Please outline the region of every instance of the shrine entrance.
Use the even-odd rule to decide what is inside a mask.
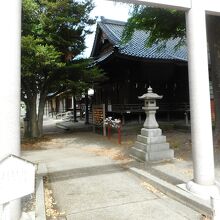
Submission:
[[[113,0],[130,3],[147,4],[152,6],[176,9],[186,11],[186,16],[188,57],[190,101],[193,156],[194,172],[194,179],[186,184],[187,189],[199,195],[207,197],[214,196],[219,193],[215,181],[213,147],[211,118],[208,71],[207,41],[206,32],[206,14],[220,15],[220,5],[218,0],[204,0],[200,1],[194,0],[120,0]],[[9,0],[1,2],[0,13],[0,19],[2,32],[1,37],[1,69],[2,79],[0,82],[0,99],[2,103],[0,110],[1,121],[0,126],[0,144],[1,148],[0,155],[0,160],[9,154],[20,155],[20,128],[19,124],[20,102],[20,53],[21,9],[21,0]],[[16,219],[19,214],[19,203],[14,202],[10,204],[12,216],[9,219]]]

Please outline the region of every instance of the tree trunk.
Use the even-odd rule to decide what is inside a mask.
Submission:
[[[43,123],[44,109],[46,101],[46,94],[47,96],[46,90],[45,92],[40,94],[40,98],[38,110],[38,124],[39,136],[40,138],[43,134]]]
[[[214,139],[214,143],[215,145],[219,144],[220,136],[220,17],[212,16],[208,16],[207,20],[208,22],[208,36],[210,53],[211,69],[211,77],[213,86],[213,90],[215,107],[215,122]]]
[[[39,136],[38,121],[37,115],[37,111],[36,106],[37,96],[35,96],[37,95],[33,96],[31,103],[29,103],[30,107],[29,119],[30,127],[30,137],[34,138],[38,138]]]
[[[77,120],[77,116],[76,103],[76,98],[74,94],[74,107],[73,111],[74,115],[74,122],[79,122]]]
[[[46,92],[45,92],[40,95],[40,99],[38,109],[37,108],[37,95],[32,96],[32,97],[26,100],[27,112],[27,116],[28,116],[25,122],[26,123],[25,130],[25,137],[36,138],[38,138],[42,136],[43,134],[43,122],[44,108],[46,100]]]
[[[30,117],[30,107],[28,102],[26,101],[28,100],[25,100],[26,110],[26,114],[24,120],[24,137],[30,137],[30,119],[29,121]]]

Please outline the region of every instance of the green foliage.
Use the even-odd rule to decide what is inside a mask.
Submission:
[[[39,30],[39,23],[39,6],[35,1],[31,0],[23,0],[22,3],[22,36],[31,35],[33,34],[34,36]]]
[[[129,18],[122,36],[122,42],[125,43],[129,41],[134,33],[135,29],[143,30],[149,33],[149,37],[146,41],[146,46],[152,46],[152,44],[165,41],[171,38],[179,38],[178,46],[179,46],[185,43],[185,17],[183,12],[174,10],[149,7],[143,6],[139,6],[135,5],[132,10],[130,19]]]
[[[85,48],[85,36],[90,33],[90,26],[95,23],[95,19],[91,19],[89,15],[94,6],[91,0],[22,0],[22,21],[21,52],[21,99],[25,102],[28,115],[29,115],[28,134],[33,137],[38,137],[42,135],[43,111],[48,92],[53,92],[70,89],[76,93],[81,92],[93,84],[95,79],[103,73],[99,69],[95,68],[88,69],[88,61],[77,61],[73,59],[82,53]],[[36,104],[38,94],[39,98],[38,109]]]
[[[23,35],[21,44],[22,46],[22,63],[21,67],[22,75],[31,77],[33,75],[41,75],[41,77],[47,73],[48,73],[54,69],[61,67],[65,65],[64,63],[60,62],[60,57],[62,53],[57,51],[54,47],[53,45],[42,44],[42,40],[38,38],[36,40],[33,36],[27,35],[29,36],[24,36]]]
[[[44,41],[48,43],[52,43],[57,49],[61,51],[65,54],[68,52],[72,52],[74,57],[79,54],[86,48],[84,43],[86,34],[91,33],[89,29],[90,25],[95,23],[95,19],[90,19],[89,14],[93,8],[93,4],[91,0],[84,1],[68,0],[59,0],[53,1],[45,0],[41,0],[40,9],[41,13],[40,14],[40,22],[42,26],[43,34]]]
[[[103,80],[105,80],[104,72],[96,66],[92,67],[89,67],[90,63],[91,65],[91,60],[89,59],[80,59],[78,60],[74,60],[66,65],[57,72],[58,75],[62,75],[62,80],[58,81],[59,85],[56,86],[58,86],[62,85],[64,89],[70,89],[73,93],[78,94],[84,93],[85,91],[94,85],[94,84]]]
[[[84,72],[88,72],[85,65],[79,64],[79,62],[73,61],[73,58],[80,54],[85,48],[85,36],[90,33],[90,26],[95,23],[95,20],[90,18],[89,14],[94,6],[91,0],[85,0],[81,1],[77,0],[22,0],[22,46],[21,50],[22,96],[23,100],[29,96],[33,96],[37,93],[45,93],[45,92],[59,89],[56,87],[62,87],[67,79],[73,81],[75,85],[80,80],[80,84],[88,84],[87,79],[89,75],[90,78],[103,73],[97,69],[91,69],[90,74],[83,74]],[[95,75],[91,73],[95,71]],[[85,83],[81,82],[86,81]]]

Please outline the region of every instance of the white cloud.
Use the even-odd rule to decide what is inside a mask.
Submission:
[[[130,8],[128,4],[121,3],[117,3],[112,1],[106,0],[94,0],[95,6],[96,6],[91,13],[91,17],[96,17],[96,16],[100,17],[103,16],[108,19],[123,21],[126,21],[129,15],[129,8]],[[93,33],[92,35],[87,36],[86,42],[86,46],[88,47],[83,54],[84,57],[89,57],[91,52],[93,43],[94,41],[94,37],[95,33]],[[96,26],[95,24],[92,28],[93,31],[95,32]]]
[[[109,19],[119,20],[126,21],[128,17],[129,5],[124,3],[117,3],[113,1],[105,0],[95,0],[94,2],[96,6],[93,11],[92,10],[91,16],[103,16]]]

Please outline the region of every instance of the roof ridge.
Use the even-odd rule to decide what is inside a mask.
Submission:
[[[108,24],[110,23],[105,23],[101,22],[100,21],[99,26],[105,33],[108,37],[108,39],[111,43],[115,45],[116,44],[120,41],[120,37],[115,34],[113,30],[112,32],[112,28],[111,30],[107,25],[104,24]]]
[[[113,24],[118,25],[125,26],[127,22],[123,21],[116,20],[110,19],[108,19],[103,16],[101,16],[101,20],[97,22],[100,23],[101,22],[102,23],[109,24]]]

